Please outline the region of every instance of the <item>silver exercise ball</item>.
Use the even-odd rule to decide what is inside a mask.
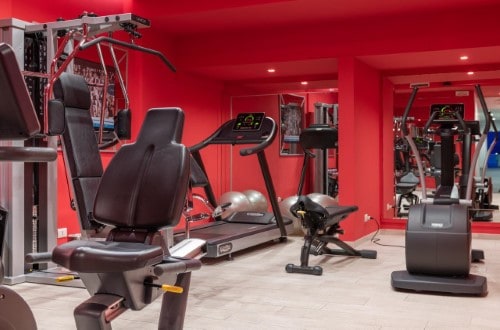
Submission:
[[[242,193],[246,196],[249,201],[251,205],[251,211],[260,212],[267,212],[268,208],[268,203],[266,198],[265,195],[260,192],[256,190],[246,190]]]
[[[302,235],[303,233],[302,228],[301,221],[302,220],[297,217],[294,216],[290,211],[290,207],[297,202],[298,198],[295,194],[294,196],[290,196],[284,199],[279,203],[279,207],[281,215],[286,219],[289,219],[293,221],[293,228],[289,234],[292,235]]]
[[[230,205],[226,207],[223,211],[221,215],[222,219],[227,218],[236,212],[250,210],[251,206],[250,202],[243,192],[231,191],[230,192],[226,192],[222,194],[220,198],[219,205],[230,204]]]
[[[331,196],[319,193],[311,193],[306,196],[316,203],[320,204],[323,207],[337,206],[339,204],[338,203],[335,198],[331,197]]]

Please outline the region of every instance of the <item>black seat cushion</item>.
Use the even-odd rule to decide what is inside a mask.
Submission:
[[[326,124],[313,124],[307,128],[303,129],[300,135],[299,141],[301,145],[304,149],[327,149],[336,148],[338,139],[338,133],[337,129],[330,126]]]
[[[7,139],[11,140],[18,139],[22,140],[30,138],[40,131],[40,126],[30,97],[18,64],[16,58],[14,51],[10,46],[4,43],[0,43],[0,99],[2,103],[0,110],[1,117],[0,124],[0,139]]]
[[[303,196],[299,196],[297,202],[291,206],[290,210],[295,217],[300,217],[299,211],[305,211],[310,220],[313,220],[318,226],[321,222],[321,227],[331,226],[337,223],[346,218],[349,214],[358,210],[358,206],[338,206],[340,205],[324,207],[318,203],[314,202],[313,200],[306,196],[302,195]]]
[[[87,273],[120,272],[133,270],[153,265],[161,262],[163,257],[163,251],[161,247],[146,244],[138,243],[103,241],[94,241],[76,240],[57,246],[53,251],[52,260],[58,264],[73,271]]]

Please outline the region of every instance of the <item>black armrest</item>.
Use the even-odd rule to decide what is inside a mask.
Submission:
[[[181,258],[169,257],[170,258],[164,259],[164,263],[159,264],[154,267],[154,272],[156,276],[160,276],[166,273],[184,273],[189,272],[200,269],[202,264],[200,260],[196,259],[185,259]]]
[[[57,151],[54,149],[46,147],[24,147],[4,146],[0,146],[0,161],[10,161],[33,162],[47,162],[54,161],[57,157]]]

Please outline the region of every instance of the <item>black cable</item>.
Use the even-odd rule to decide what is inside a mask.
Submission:
[[[380,229],[380,226],[376,219],[372,217],[370,217],[370,220],[372,220],[376,223],[377,227],[377,229],[373,236],[372,236],[370,240],[371,242],[380,246],[390,247],[405,248],[405,246],[400,245],[384,244],[380,243],[380,238],[376,238],[376,237],[379,233]]]

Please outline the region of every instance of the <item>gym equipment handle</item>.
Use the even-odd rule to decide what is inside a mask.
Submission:
[[[155,266],[153,270],[156,276],[160,276],[166,273],[184,273],[193,271],[201,268],[201,261],[194,259],[172,259],[164,263]]]
[[[20,147],[9,146],[5,147],[0,147],[0,161],[11,161],[34,162],[47,162],[54,161],[57,157],[57,152],[55,149],[42,147]]]
[[[25,262],[29,264],[50,262],[52,259],[52,252],[42,252],[38,253],[30,253],[25,256]]]
[[[98,44],[102,42],[107,42],[111,44],[115,44],[123,47],[151,54],[159,57],[169,68],[172,72],[176,72],[176,68],[161,52],[140,46],[133,44],[121,41],[108,37],[102,36],[85,43],[79,46],[80,50],[84,50],[94,45]]]
[[[144,285],[151,287],[154,287],[159,288],[166,292],[169,292],[181,294],[183,293],[183,288],[179,286],[165,284],[159,285],[161,284],[157,284],[145,282]]]
[[[72,275],[64,275],[66,276],[61,276],[56,278],[56,282],[60,283],[61,282],[71,281],[76,279],[80,279],[80,277]]]

